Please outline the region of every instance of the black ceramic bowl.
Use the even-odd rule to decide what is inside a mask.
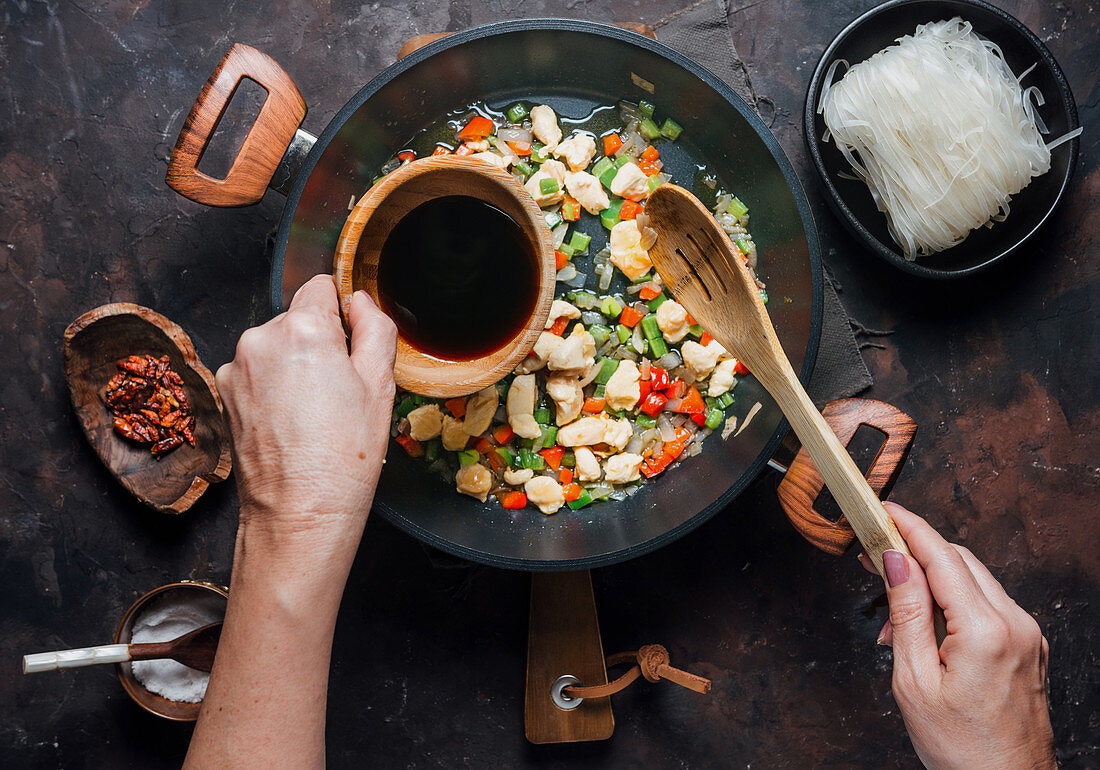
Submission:
[[[811,78],[804,108],[804,139],[832,209],[851,233],[877,255],[906,272],[932,279],[951,279],[971,275],[1020,250],[1049,219],[1067,191],[1079,150],[1079,137],[1053,149],[1050,171],[1034,180],[1012,200],[1010,216],[1003,222],[971,232],[965,241],[945,251],[908,261],[888,232],[886,216],[877,210],[866,183],[841,177],[852,170],[832,142],[821,142],[826,126],[816,109],[826,72],[838,58],[854,65],[895,42],[898,37],[913,33],[918,25],[959,16],[972,24],[975,31],[1000,46],[1012,71],[1018,75],[1033,64],[1038,66],[1022,81],[1024,86],[1038,85],[1047,102],[1037,110],[1049,129],[1048,140],[1079,127],[1076,105],[1065,77],[1050,52],[1030,30],[1010,14],[978,0],[891,0],[863,14],[839,33],[827,47]],[[842,64],[833,76],[836,81],[846,72]]]

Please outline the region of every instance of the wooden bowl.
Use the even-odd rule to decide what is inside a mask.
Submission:
[[[150,691],[134,676],[130,662],[116,664],[116,672],[125,691],[141,708],[155,715],[169,720],[183,722],[196,721],[203,702],[188,703],[173,701]],[[117,628],[113,644],[129,644],[132,637],[134,623],[138,615],[151,601],[167,592],[193,592],[201,594],[214,594],[228,599],[228,589],[210,582],[185,580],[156,588],[139,597],[127,610]]]
[[[539,264],[537,301],[533,313],[521,329],[505,344],[485,356],[469,360],[447,361],[420,351],[398,336],[394,381],[403,389],[433,397],[453,397],[472,393],[499,381],[528,354],[544,327],[554,295],[556,270],[551,235],[542,211],[531,196],[511,174],[478,160],[454,156],[435,156],[413,161],[392,172],[365,194],[345,221],[337,246],[333,269],[345,321],[353,292],[365,289],[381,307],[377,283],[378,265],[383,244],[396,224],[412,209],[435,198],[453,195],[476,197],[502,210],[519,225],[530,242]]]
[[[67,328],[64,335],[64,362],[66,379],[74,408],[92,448],[125,488],[144,503],[163,513],[181,513],[190,508],[210,484],[225,480],[231,471],[230,436],[212,374],[199,360],[189,336],[179,326],[149,308],[127,303],[103,305],[82,315]],[[185,444],[158,460],[151,456],[149,448],[123,439],[113,430],[113,420],[102,397],[107,383],[117,371],[116,362],[132,354],[169,355],[172,369],[180,375],[195,416],[195,448]]]

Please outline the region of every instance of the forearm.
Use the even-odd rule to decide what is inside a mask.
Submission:
[[[361,531],[298,534],[286,526],[272,527],[263,518],[244,515],[238,532],[226,619],[214,668],[185,766],[198,768],[260,766],[315,767],[324,765],[325,706],[333,632],[340,600]]]

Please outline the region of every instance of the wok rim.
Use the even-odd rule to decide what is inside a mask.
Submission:
[[[823,275],[819,237],[806,192],[785,152],[763,121],[741,96],[713,73],[680,52],[651,38],[608,24],[573,19],[545,18],[494,22],[449,34],[403,57],[378,73],[333,116],[313,145],[291,187],[279,223],[273,257],[270,298],[272,311],[282,311],[282,288],[285,254],[292,222],[303,191],[325,149],[351,116],[385,85],[419,63],[442,51],[484,38],[525,31],[571,31],[609,38],[653,52],[688,71],[714,90],[741,114],[764,143],[787,183],[803,225],[809,259],[811,286],[810,329],[798,380],[807,386],[816,362],[822,328],[823,312]],[[756,479],[788,431],[790,423],[782,416],[774,432],[748,467],[726,491],[681,524],[633,546],[580,558],[547,560],[507,557],[471,548],[440,537],[416,523],[412,518],[376,500],[372,507],[390,523],[425,544],[465,560],[505,569],[544,572],[581,570],[613,565],[650,553],[686,535],[723,510]]]

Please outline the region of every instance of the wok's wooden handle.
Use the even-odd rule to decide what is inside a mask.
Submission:
[[[166,181],[170,187],[191,200],[211,206],[228,207],[251,205],[261,199],[306,113],[305,102],[291,78],[274,60],[252,47],[239,43],[234,45],[217,66],[201,90],[181,130],[169,162]],[[197,166],[240,82],[244,77],[252,80],[269,92],[256,119],[224,179],[216,179],[198,170]]]
[[[860,426],[868,426],[882,431],[886,438],[871,464],[866,475],[867,483],[881,500],[887,496],[907,457],[917,430],[917,424],[911,417],[889,404],[871,399],[844,399],[828,403],[822,412],[822,416],[843,445],[847,446]],[[778,498],[793,527],[809,542],[823,551],[836,555],[843,554],[857,537],[843,515],[835,522],[829,521],[814,509],[814,502],[824,486],[824,481],[814,466],[805,448],[799,450],[778,488]]]
[[[417,35],[406,41],[399,50],[396,58],[400,59],[428,44],[447,36],[448,32]],[[614,25],[656,40],[657,36],[652,28],[645,24],[630,22],[621,22]]]

